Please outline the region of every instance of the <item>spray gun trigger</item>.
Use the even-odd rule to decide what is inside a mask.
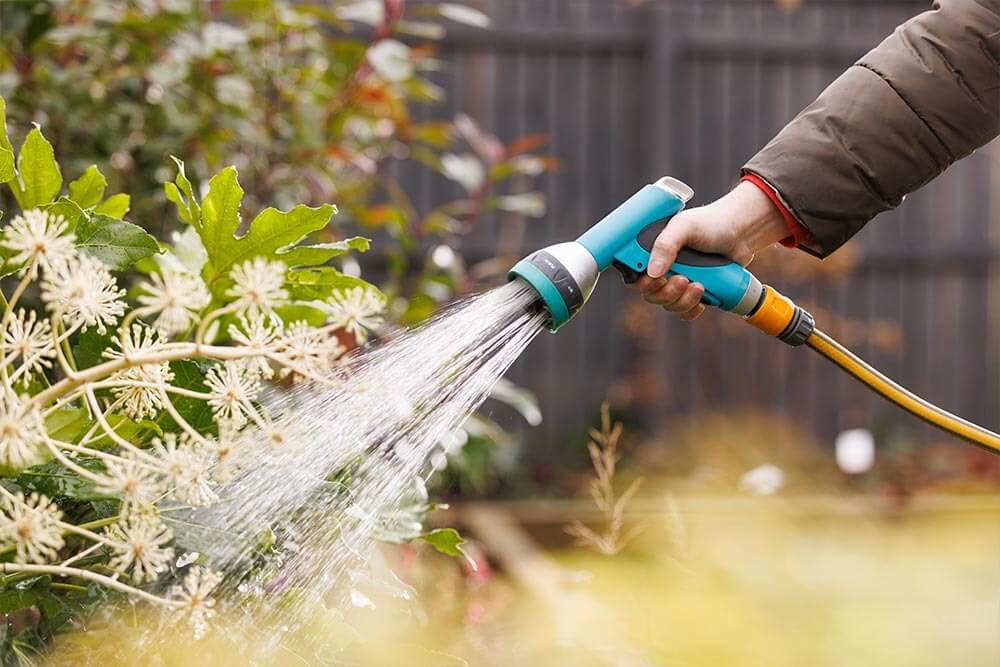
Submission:
[[[621,273],[624,284],[631,284],[637,282],[642,275],[642,272],[636,270],[617,260],[615,260],[612,265]]]

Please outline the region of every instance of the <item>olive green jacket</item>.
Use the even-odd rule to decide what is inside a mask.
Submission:
[[[926,12],[912,18],[838,78],[743,167],[771,184],[787,207],[813,237],[802,245],[805,249],[823,257],[837,249],[878,213],[896,207],[905,195],[923,186],[953,163],[1000,135],[1000,0],[939,0]]]

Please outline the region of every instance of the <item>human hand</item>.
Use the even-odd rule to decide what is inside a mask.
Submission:
[[[788,236],[788,229],[778,209],[756,185],[743,181],[723,197],[707,205],[682,211],[673,217],[654,243],[647,272],[634,283],[646,301],[677,313],[682,320],[694,320],[704,312],[705,306],[700,301],[704,293],[704,287],[680,275],[664,276],[683,246],[706,252],[721,254],[745,266],[750,263],[756,252]]]

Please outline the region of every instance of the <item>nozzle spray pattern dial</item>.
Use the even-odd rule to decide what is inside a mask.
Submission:
[[[508,279],[520,279],[527,283],[537,294],[550,316],[550,330],[554,332],[574,315],[590,296],[596,284],[599,274],[596,261],[584,247],[574,241],[552,245],[535,252],[518,262],[509,272]]]

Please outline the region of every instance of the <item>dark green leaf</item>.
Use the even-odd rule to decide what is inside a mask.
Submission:
[[[172,396],[171,400],[178,413],[196,429],[204,433],[210,432],[214,426],[214,422],[210,406],[204,400],[183,396]],[[205,373],[214,365],[212,362],[183,360],[170,363],[171,369],[174,373],[174,379],[171,384],[178,387],[195,391],[206,392],[208,388],[204,382]],[[176,431],[180,428],[173,419],[166,413],[162,413],[156,421],[163,431]]]
[[[114,330],[108,330],[103,334],[99,333],[95,327],[90,327],[78,336],[77,343],[73,347],[74,358],[81,369],[96,365],[106,360],[103,355],[105,349],[111,345],[111,338],[114,334]]]
[[[0,592],[0,613],[5,614],[35,606],[41,597],[49,595],[49,577],[40,577],[23,581]]]
[[[155,238],[136,225],[104,215],[95,215],[80,222],[76,230],[77,246],[116,270],[125,270],[138,260],[151,256],[159,252],[159,246]]]
[[[148,420],[135,421],[125,415],[117,413],[107,414],[107,420],[118,436],[134,444],[142,445],[148,442],[155,436],[162,436],[163,431],[158,423]],[[114,444],[114,440],[109,435],[104,435],[93,442],[90,446],[100,448]]]
[[[34,466],[22,472],[16,479],[19,486],[29,492],[37,492],[53,498],[66,498],[85,501],[101,499],[107,497],[96,491],[92,483],[66,468],[60,463],[56,461],[52,461]],[[94,471],[100,471],[104,468],[98,459],[87,457],[77,457],[76,463],[87,470]]]

